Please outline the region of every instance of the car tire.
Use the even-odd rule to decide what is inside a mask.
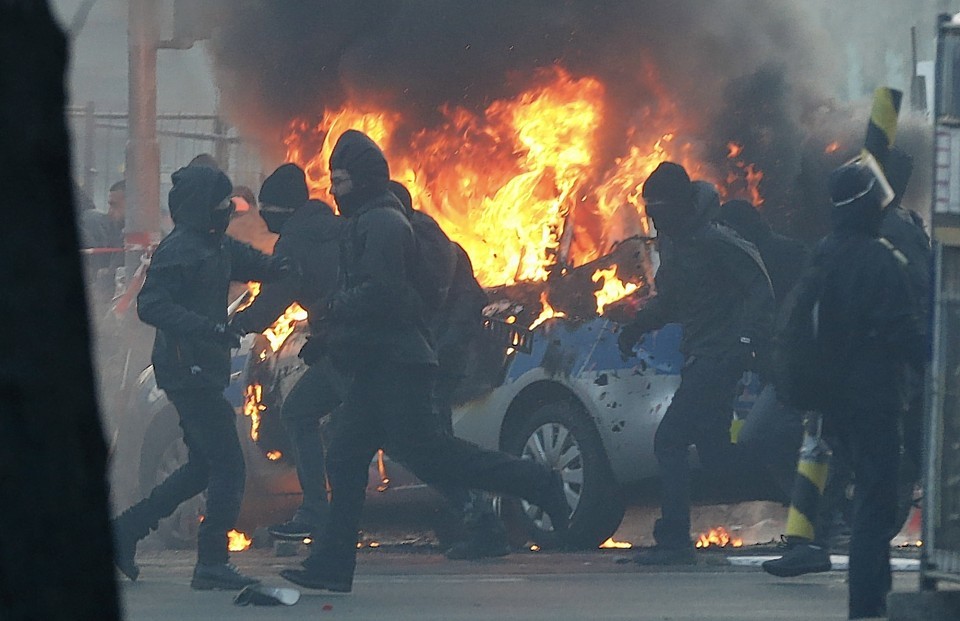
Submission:
[[[145,434],[139,469],[139,478],[141,494],[145,497],[149,495],[153,488],[168,477],[187,461],[187,448],[183,441],[176,413],[171,407],[159,412]],[[195,547],[201,517],[205,511],[206,493],[202,493],[180,504],[172,515],[160,521],[155,535],[167,549],[186,549]]]
[[[568,401],[558,401],[538,407],[504,436],[502,449],[511,454],[536,461],[561,472],[572,511],[567,536],[564,541],[560,542],[539,508],[524,501],[512,500],[501,503],[501,511],[513,544],[518,547],[530,540],[542,547],[595,548],[612,536],[623,519],[625,508],[612,475],[604,448],[596,428],[579,404]]]

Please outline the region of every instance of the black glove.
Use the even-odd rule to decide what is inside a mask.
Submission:
[[[324,354],[324,348],[322,339],[317,335],[307,336],[307,340],[300,350],[298,356],[309,366],[315,364],[321,359]]]
[[[633,349],[646,332],[640,324],[636,323],[630,323],[623,326],[620,331],[618,338],[618,346],[622,355],[626,358],[635,356]]]
[[[208,339],[231,349],[239,348],[241,340],[245,333],[234,326],[224,323],[218,323],[212,325],[207,331],[205,335]]]
[[[298,262],[293,258],[286,256],[281,256],[274,259],[274,269],[278,279],[283,279],[292,277],[298,280],[302,277],[302,270]]]

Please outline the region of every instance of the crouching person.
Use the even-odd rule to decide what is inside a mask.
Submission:
[[[191,583],[192,589],[239,589],[258,581],[244,575],[228,562],[228,531],[234,527],[240,509],[245,479],[244,460],[235,425],[235,411],[222,394],[230,376],[230,349],[239,346],[241,335],[227,325],[228,284],[232,280],[275,280],[297,271],[289,259],[274,259],[224,235],[233,207],[228,199],[233,187],[224,172],[211,168],[192,166],[174,172],[168,202],[175,229],[157,246],[137,303],[141,320],[157,329],[152,358],[158,387],[164,390],[178,412],[189,461],[151,491],[150,495],[122,513],[112,522],[116,544],[115,561],[121,572],[134,581],[140,573],[135,561],[136,544],[185,501],[207,489],[207,508],[198,533],[198,560]]]

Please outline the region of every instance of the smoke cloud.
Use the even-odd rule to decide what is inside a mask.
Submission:
[[[212,44],[225,106],[236,124],[267,147],[275,147],[292,119],[339,108],[346,103],[398,110],[406,121],[401,129],[412,132],[439,123],[441,106],[454,105],[479,113],[494,100],[517,96],[534,84],[545,68],[562,67],[574,77],[593,76],[605,84],[607,113],[600,131],[605,159],[623,155],[626,129],[658,117],[656,109],[667,101],[678,107],[679,117],[698,120],[693,130],[704,147],[702,157],[720,171],[726,164],[728,142],[743,144],[743,158],[764,171],[763,191],[766,209],[776,223],[810,234],[820,233],[801,223],[803,210],[823,199],[818,183],[825,145],[839,139],[845,156],[860,146],[868,112],[863,104],[853,110],[837,103],[838,96],[851,94],[850,61],[854,59],[867,92],[909,61],[909,24],[918,22],[931,33],[937,2],[882,0],[780,2],[669,0],[490,0],[470,3],[445,0],[284,0],[219,0],[224,24]]]

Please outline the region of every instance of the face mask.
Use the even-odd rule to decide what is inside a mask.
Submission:
[[[228,227],[232,215],[234,211],[234,204],[228,199],[212,210],[210,214],[210,231],[216,233],[223,234]]]
[[[674,202],[651,202],[646,203],[646,209],[647,215],[651,217],[657,230],[668,235],[674,235],[683,231],[690,209],[685,207],[682,203]]]
[[[271,205],[267,206],[261,206],[260,213],[261,217],[265,222],[269,231],[275,234],[280,234],[283,227],[293,214],[295,210],[283,208]]]

